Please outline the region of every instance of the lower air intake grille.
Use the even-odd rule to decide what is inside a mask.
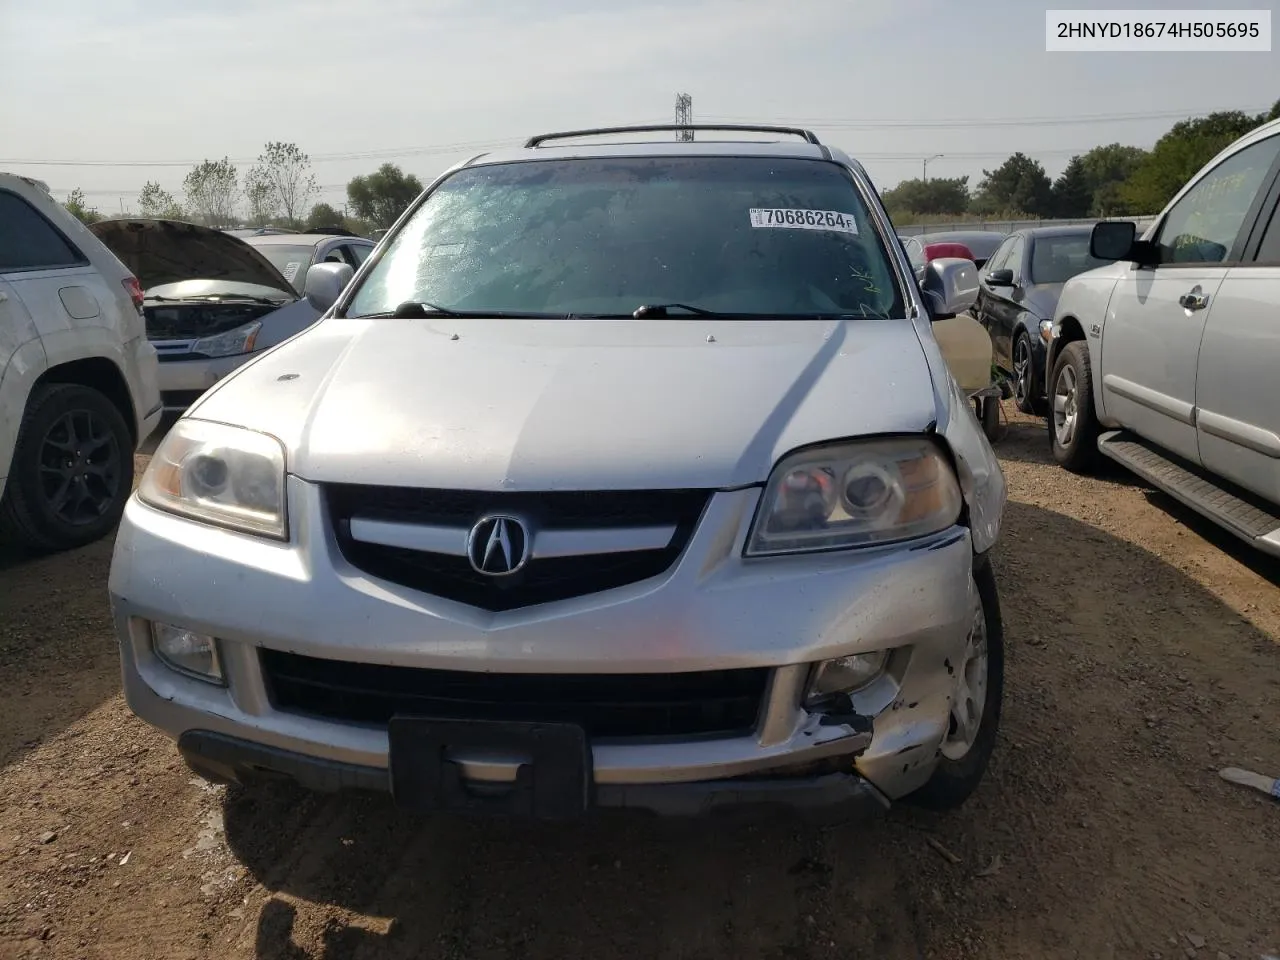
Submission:
[[[662,674],[508,674],[411,668],[334,661],[263,649],[260,657],[275,708],[348,722],[384,725],[396,713],[443,719],[503,720],[580,723],[591,738],[615,739],[747,733],[755,728],[769,673],[765,668]]]

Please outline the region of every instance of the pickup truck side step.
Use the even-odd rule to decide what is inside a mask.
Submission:
[[[1187,506],[1255,546],[1258,538],[1280,531],[1280,516],[1251,494],[1226,488],[1224,482],[1197,467],[1174,460],[1147,441],[1125,430],[1114,430],[1102,434],[1098,441],[1098,450]]]

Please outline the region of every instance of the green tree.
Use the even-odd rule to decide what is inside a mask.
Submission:
[[[227,157],[217,161],[205,160],[192,169],[184,179],[183,187],[189,209],[208,226],[228,226],[234,221],[236,208],[240,197],[239,178],[237,168]]]
[[[1098,217],[1124,215],[1145,212],[1140,210],[1130,210],[1123,196],[1123,185],[1131,178],[1147,157],[1147,151],[1141,148],[1113,143],[1096,147],[1084,154],[1081,159],[1091,192],[1091,202],[1085,215]]]
[[[1225,147],[1266,120],[1266,115],[1250,115],[1237,111],[1225,111],[1179,122],[1160,138],[1126,184],[1122,193],[1128,204],[1135,210],[1145,214],[1158,212],[1192,176]]]
[[[334,226],[347,226],[343,215],[330,204],[323,202],[314,205],[307,216],[305,224],[307,228]]]
[[[139,211],[141,216],[150,218],[173,219],[181,219],[184,215],[182,208],[176,201],[172,194],[162,188],[157,182],[147,181],[139,193],[138,200]]]
[[[1052,184],[1040,163],[1017,151],[994,171],[985,170],[971,203],[971,211],[981,215],[996,215],[1021,213],[1035,217],[1043,217],[1052,215]]]
[[[417,177],[411,174],[406,175],[397,165],[385,163],[374,173],[353,178],[347,185],[347,195],[350,206],[356,216],[371,223],[377,228],[388,228],[424,189]]]
[[[954,178],[936,178],[926,181],[918,178],[905,180],[883,194],[882,198],[886,208],[900,214],[940,215],[957,215],[965,212],[969,203],[968,176]]]
[[[65,208],[85,224],[95,223],[103,219],[97,208],[87,206],[83,191],[77,186],[68,196],[64,203]]]
[[[248,212],[248,221],[253,226],[266,226],[278,215],[280,206],[275,189],[265,171],[258,165],[249,170],[244,179],[244,194]]]
[[[1052,205],[1055,216],[1065,218],[1082,218],[1088,216],[1093,200],[1093,193],[1081,156],[1074,156],[1052,187]]]
[[[265,185],[265,204],[274,206],[292,226],[299,222],[311,199],[319,190],[315,177],[310,171],[310,158],[295,143],[268,142],[248,178],[257,189],[259,184]]]

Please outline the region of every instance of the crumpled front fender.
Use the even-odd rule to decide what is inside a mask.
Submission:
[[[926,320],[918,319],[915,324],[932,376],[938,413],[935,432],[946,442],[954,457],[958,476],[969,514],[974,551],[979,554],[987,552],[998,541],[1007,495],[1006,482],[998,460],[978,421],[973,405],[956,383]]]
[[[976,553],[984,553],[997,543],[1007,498],[1006,481],[997,458],[978,421],[972,404],[961,392],[953,379],[948,378],[950,404],[947,417],[938,423],[938,433],[946,440],[954,455],[961,488],[969,510],[972,542]]]

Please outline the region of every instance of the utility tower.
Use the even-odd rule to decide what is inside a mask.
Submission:
[[[678,92],[675,103],[675,124],[685,128],[676,131],[676,139],[682,141],[694,141],[694,131],[690,128],[693,122],[692,109],[692,99],[690,94]]]

